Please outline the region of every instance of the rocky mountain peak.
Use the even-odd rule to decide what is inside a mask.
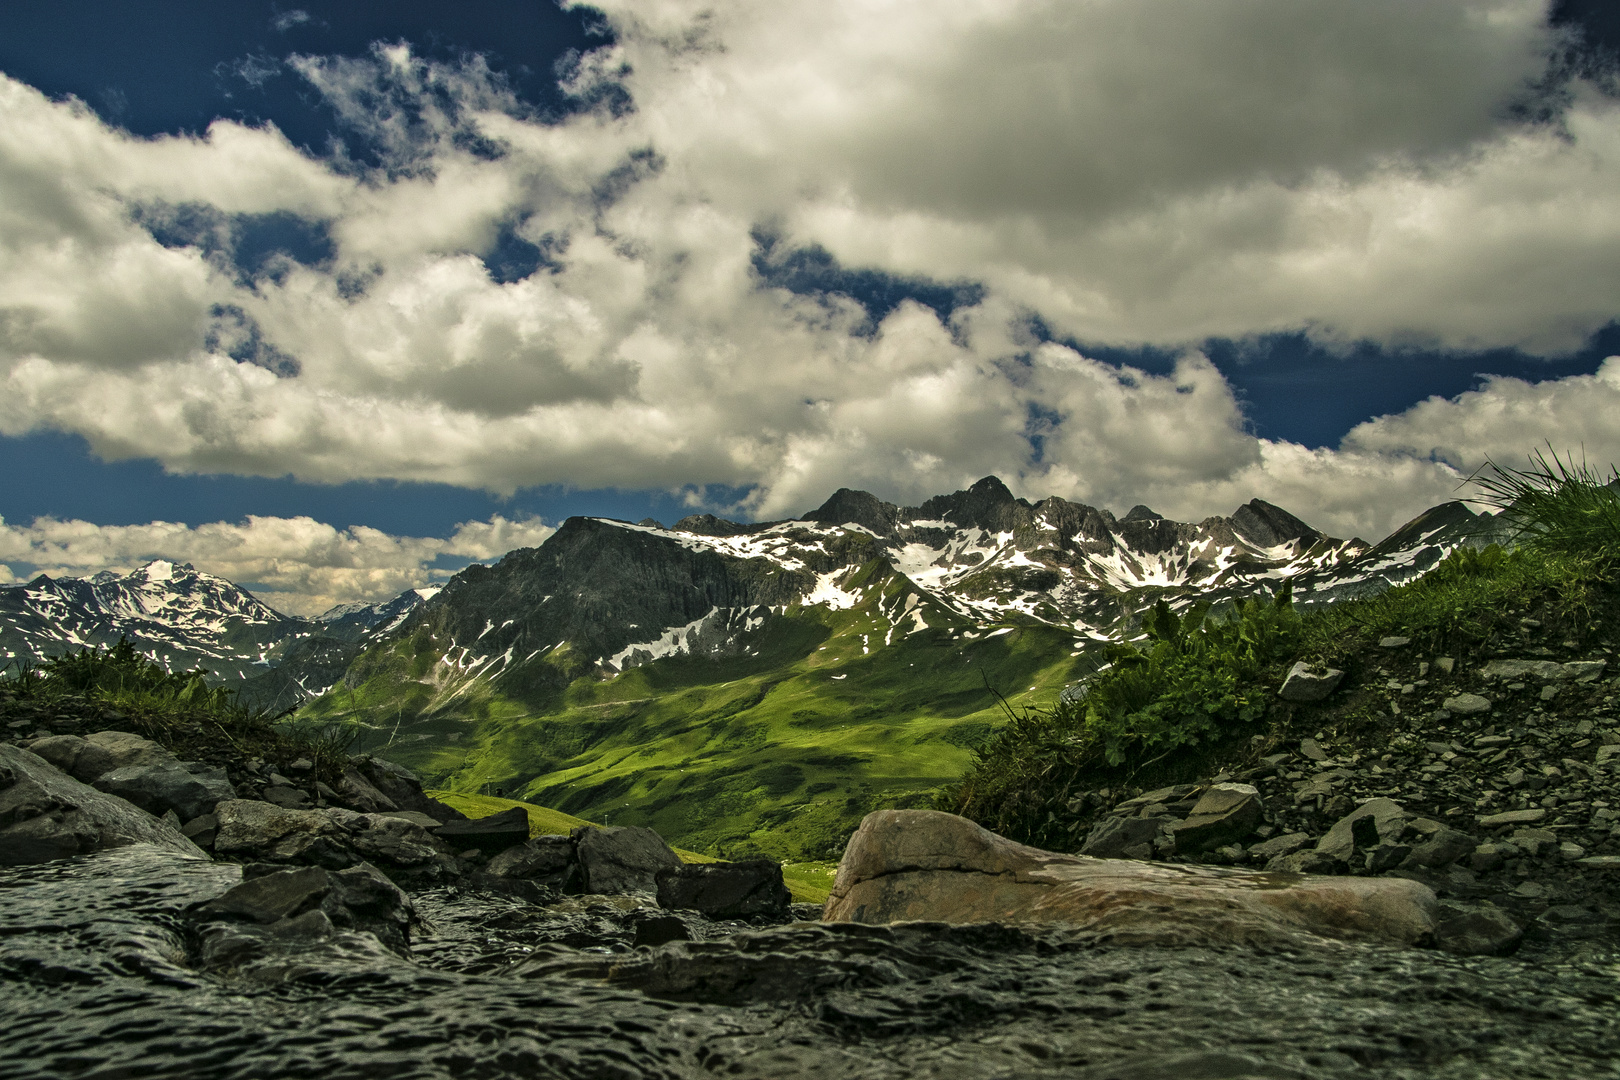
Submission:
[[[1129,512],[1120,519],[1122,522],[1151,521],[1163,520],[1163,516],[1145,505],[1137,504],[1131,508]]]
[[[801,520],[830,525],[857,524],[880,536],[891,536],[895,534],[900,520],[900,509],[893,504],[885,502],[865,491],[841,488],[817,509],[805,515]]]

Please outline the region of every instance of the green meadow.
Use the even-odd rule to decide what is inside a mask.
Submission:
[[[741,640],[747,652],[715,658],[673,655],[605,678],[564,646],[488,679],[464,674],[443,660],[445,649],[425,630],[374,648],[351,669],[352,686],[337,689],[303,709],[300,722],[347,725],[361,734],[356,746],[407,763],[435,787],[466,794],[501,794],[603,824],[651,826],[676,845],[717,858],[769,855],[792,865],[836,859],[851,830],[874,808],[930,805],[938,788],[958,780],[973,761],[973,752],[1007,716],[997,693],[1014,706],[1051,703],[1074,675],[1073,635],[1022,615],[990,628],[973,623],[917,591],[909,580],[874,562],[843,586],[855,599],[850,607],[790,606]]]

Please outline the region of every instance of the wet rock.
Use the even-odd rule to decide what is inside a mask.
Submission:
[[[1171,827],[1177,851],[1186,854],[1195,854],[1239,841],[1248,836],[1263,820],[1263,808],[1257,789],[1251,785],[1234,783],[1220,783],[1212,785],[1195,805],[1187,818]]]
[[[0,744],[0,865],[24,865],[140,843],[154,844],[165,850],[199,856],[201,851],[177,830],[122,799],[93,789],[36,755],[9,744]]]
[[[448,850],[434,835],[417,823],[388,814],[366,814],[335,808],[326,812],[326,816],[342,830],[341,842],[363,859],[392,868],[418,868],[431,864],[450,869]]]
[[[1489,713],[1493,707],[1490,700],[1480,695],[1469,693],[1465,693],[1446,698],[1442,704],[1442,708],[1450,713],[1458,715],[1467,715]]]
[[[588,893],[656,895],[658,889],[656,877],[660,870],[680,865],[680,859],[655,831],[640,826],[617,827],[580,826],[572,832],[577,859],[583,872],[583,887]]]
[[[109,770],[98,777],[93,784],[97,789],[121,797],[158,817],[171,810],[183,820],[189,820],[211,811],[218,802],[236,797],[234,790],[227,781],[216,778],[201,779],[172,759],[124,766]]]
[[[211,812],[184,823],[181,831],[185,836],[204,849],[212,849],[219,825],[218,817]]]
[[[1462,910],[1447,907],[1442,910],[1434,932],[1434,943],[1437,948],[1459,955],[1507,955],[1517,948],[1523,936],[1522,928],[1507,915],[1493,906],[1483,905],[1478,907]]]
[[[249,878],[224,894],[199,906],[194,912],[198,918],[234,918],[268,926],[279,923],[286,936],[323,936],[325,927],[369,932],[394,952],[408,954],[411,931],[418,919],[409,898],[376,868],[363,863],[338,872],[316,867],[274,871]],[[305,922],[295,927],[284,924],[303,918]],[[318,911],[324,920],[307,918]]]
[[[1165,817],[1106,817],[1091,829],[1081,849],[1081,855],[1103,858],[1145,858],[1151,856],[1155,840],[1166,827],[1174,823],[1174,819]]]
[[[780,918],[788,915],[792,897],[784,882],[781,865],[773,860],[761,858],[727,863],[701,864],[680,863],[657,871],[655,877],[658,904],[663,908],[696,910],[712,918],[741,919],[761,916]]]
[[[321,811],[288,809],[258,800],[228,800],[218,804],[214,811],[219,823],[214,847],[217,854],[279,863],[306,862],[335,869],[344,868],[358,861],[341,838],[342,831],[327,813]]]
[[[673,915],[649,915],[631,920],[634,931],[633,946],[638,947],[656,947],[674,941],[686,941],[692,939],[692,932],[683,920]]]
[[[456,850],[474,849],[489,855],[495,855],[510,847],[528,841],[530,827],[527,812],[523,807],[518,806],[487,817],[449,822],[441,826],[436,835]]]
[[[485,868],[487,873],[501,878],[531,881],[562,892],[579,891],[582,875],[575,858],[574,845],[571,837],[566,835],[542,835],[506,849],[492,858]]]
[[[848,843],[824,916],[827,920],[878,924],[919,918],[952,922],[1063,923],[1114,941],[1176,943],[1282,942],[1313,935],[1411,945],[1432,932],[1434,895],[1426,886],[1402,879],[1282,876],[1206,867],[1106,860],[1051,853],[1009,841],[953,814],[913,810],[870,813]]]
[[[1288,673],[1279,691],[1279,696],[1286,700],[1298,702],[1311,702],[1323,700],[1335,690],[1343,678],[1345,672],[1320,665],[1302,661],[1295,663]]]
[[[1408,844],[1376,844],[1366,855],[1365,866],[1369,873],[1378,874],[1399,867],[1413,854],[1413,850]]]

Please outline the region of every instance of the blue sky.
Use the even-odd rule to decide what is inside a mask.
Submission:
[[[1620,459],[1620,300],[1620,122],[1614,68],[1620,23],[1611,4],[1469,0],[1341,6],[1265,0],[934,5],[605,3],[212,4],[163,3],[68,2],[0,11],[1,108],[12,134],[1,141],[0,364],[8,383],[0,416],[0,577],[122,568],[148,557],[182,558],[249,583],[288,610],[383,596],[544,534],[575,512],[670,521],[696,509],[767,518],[801,513],[845,485],[908,503],[995,471],[1022,493],[1200,517],[1263,496],[1334,532],[1376,535],[1445,496],[1487,456],[1514,461],[1540,444]]]

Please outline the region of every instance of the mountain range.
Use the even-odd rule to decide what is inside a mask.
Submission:
[[[1377,544],[1328,537],[1280,508],[1255,499],[1228,516],[1178,523],[1139,505],[1123,516],[1053,497],[1031,504],[989,476],[967,489],[904,508],[846,488],[800,519],[744,524],[702,514],[674,523],[571,517],[545,543],[457,573],[442,589],[413,590],[382,604],[338,607],[313,620],[281,616],[235,585],[186,566],[157,561],[126,575],[36,580],[0,590],[0,651],[34,656],[131,637],[142,650],[173,666],[204,666],[263,707],[298,710],[299,722],[348,725],[362,749],[384,751],[439,784],[518,796],[610,824],[646,824],[696,850],[812,858],[871,807],[924,801],[931,790],[961,774],[976,747],[1005,715],[1002,704],[1044,706],[1098,664],[1099,643],[1133,635],[1139,614],[1161,597],[1178,606],[1206,598],[1219,605],[1289,584],[1302,607],[1375,592],[1420,574],[1457,544],[1491,537],[1500,525],[1455,501],[1433,508]]]

